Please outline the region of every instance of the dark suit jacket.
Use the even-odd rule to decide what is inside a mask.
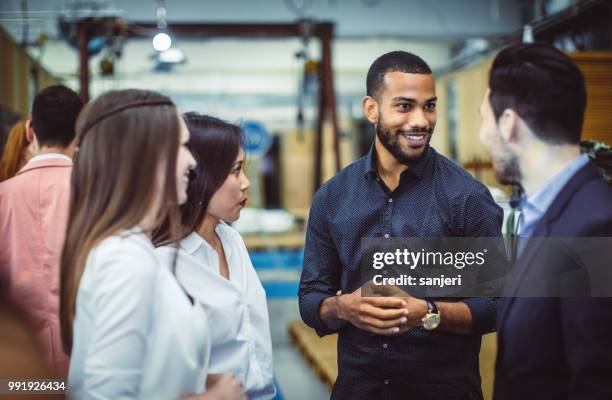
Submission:
[[[527,243],[520,254],[506,285],[506,296],[500,301],[497,318],[498,346],[494,398],[498,400],[561,399],[612,399],[612,297],[524,297],[522,292],[536,280],[550,274],[569,272],[584,277],[584,267],[567,255],[566,263],[559,267],[559,252],[555,252],[554,262],[550,262],[551,252],[544,251],[542,246]],[[590,162],[575,174],[557,196],[535,228],[533,237],[601,237],[612,236],[612,188],[601,178],[597,169]],[[608,242],[612,243],[612,238],[602,238]],[[612,270],[612,258],[608,263]]]

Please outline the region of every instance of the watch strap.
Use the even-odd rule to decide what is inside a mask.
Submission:
[[[435,303],[432,301],[428,299],[424,300],[426,301],[428,309],[429,312],[432,313],[436,314],[439,312],[437,307]]]

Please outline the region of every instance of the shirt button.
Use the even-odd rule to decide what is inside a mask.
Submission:
[[[382,345],[383,349],[387,349],[388,348],[388,344],[387,343],[383,343]]]
[[[391,382],[390,381],[389,379],[385,379],[384,382],[385,385],[387,385]]]
[[[393,201],[392,197],[391,199],[390,197],[388,200],[389,203],[392,203]]]
[[[389,238],[389,234],[386,234],[385,232],[384,237],[385,238]]]

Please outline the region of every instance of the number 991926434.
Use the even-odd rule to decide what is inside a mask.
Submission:
[[[36,394],[55,393],[64,393],[66,390],[66,384],[64,380],[58,379],[0,379],[0,394],[6,394],[24,392]]]

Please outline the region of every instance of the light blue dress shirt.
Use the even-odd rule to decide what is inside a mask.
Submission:
[[[531,236],[537,223],[547,210],[562,189],[577,172],[589,162],[588,156],[583,154],[570,163],[563,169],[548,180],[531,196],[523,196],[521,203],[521,213],[519,227],[519,234],[522,238]]]

